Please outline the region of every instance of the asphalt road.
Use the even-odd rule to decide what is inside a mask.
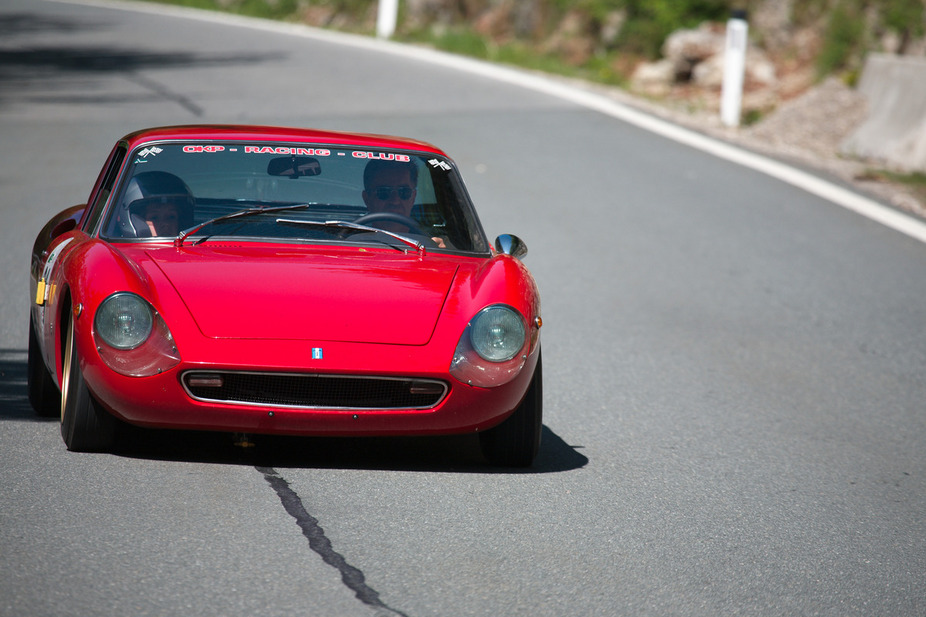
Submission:
[[[832,615],[926,616],[926,245],[774,179],[561,99],[352,39],[41,0],[4,0],[0,9],[0,616],[293,616]],[[484,466],[471,439],[403,440],[273,440],[243,454],[215,436],[162,434],[123,455],[67,453],[54,423],[32,417],[25,390],[29,252],[36,232],[56,211],[84,200],[114,141],[135,127],[192,122],[274,123],[408,135],[437,143],[459,162],[489,234],[513,232],[525,239],[544,300],[545,441],[536,467],[523,473],[496,472]]]

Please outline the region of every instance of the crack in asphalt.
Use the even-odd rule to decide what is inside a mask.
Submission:
[[[376,610],[376,617],[409,616],[388,606],[379,598],[379,593],[367,585],[362,571],[348,563],[344,557],[336,551],[316,518],[309,514],[297,493],[290,487],[288,482],[273,468],[257,466],[257,471],[261,473],[278,496],[286,512],[295,519],[303,534],[308,540],[310,548],[320,556],[324,562],[338,570],[345,585],[352,590],[360,601]]]
[[[182,95],[177,93],[157,82],[151,79],[145,77],[137,73],[132,72],[127,74],[127,79],[134,82],[158,96],[176,103],[194,115],[198,117],[203,115],[203,109],[197,105],[190,99]]]

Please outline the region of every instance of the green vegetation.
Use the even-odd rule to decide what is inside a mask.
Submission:
[[[875,169],[869,169],[858,179],[879,182],[887,182],[903,185],[909,189],[913,195],[926,204],[926,173],[916,172],[907,174]]]
[[[624,85],[625,77],[615,70],[607,55],[595,55],[580,64],[571,64],[556,53],[544,53],[531,43],[515,39],[503,42],[495,42],[486,38],[468,27],[461,26],[435,32],[430,30],[426,30],[401,34],[398,38],[409,42],[425,44],[447,52],[558,75],[582,78],[601,83],[612,85]]]
[[[762,110],[754,109],[748,109],[743,112],[742,123],[745,126],[751,126],[759,123],[762,119],[764,114],[763,114]]]
[[[926,28],[926,4],[923,0],[809,0],[795,3],[792,18],[795,24],[801,26],[824,25],[823,46],[817,57],[817,71],[820,78],[833,74],[844,74],[851,80],[858,73],[867,51],[878,49],[878,36],[887,33],[894,33],[899,39],[899,47],[896,51],[903,52],[914,38],[923,36]]]
[[[253,17],[280,20],[290,19],[297,14],[300,4],[300,0],[231,0],[223,2],[219,0],[160,0],[160,3],[202,9],[223,11]]]
[[[902,48],[909,43],[911,38],[923,36],[926,31],[926,20],[924,16],[926,12],[926,5],[920,0],[882,0],[878,3],[880,7],[880,12],[885,26],[889,29],[899,33],[902,39],[901,44]]]
[[[615,0],[601,3],[613,5],[612,10],[626,10],[627,20],[615,45],[626,53],[641,55],[652,59],[658,57],[663,43],[668,35],[681,28],[693,28],[705,21],[725,21],[730,15],[732,2],[725,0]]]
[[[831,13],[825,32],[823,47],[817,59],[817,70],[820,77],[844,70],[857,68],[851,64],[859,58],[864,41],[865,28],[864,17],[860,11],[859,3],[851,0],[841,0]]]

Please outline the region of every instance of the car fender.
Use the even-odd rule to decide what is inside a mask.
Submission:
[[[73,229],[73,221],[82,211],[78,206],[63,212],[51,220],[43,229],[35,241],[32,258],[30,282],[30,326],[35,333],[43,362],[50,373],[60,385],[59,374],[55,365],[60,366],[60,348],[59,341],[63,340],[59,333],[60,300],[62,296],[62,265],[80,241],[87,238],[82,232],[61,230]]]
[[[499,254],[487,260],[474,269],[461,269],[445,304],[445,318],[447,323],[459,324],[460,334],[468,322],[478,311],[492,304],[506,304],[518,310],[524,317],[529,328],[533,327],[536,319],[540,317],[540,298],[537,286],[532,276],[521,261],[512,257]]]
[[[36,298],[38,284],[43,278],[47,279],[50,271],[54,266],[57,258],[60,257],[60,250],[50,262],[50,258],[56,247],[61,245],[60,237],[75,229],[86,208],[86,205],[76,205],[61,212],[47,222],[38,234],[34,242],[31,256],[30,281],[30,298]]]
[[[78,231],[62,235],[60,242],[69,244],[60,257],[50,279],[47,283],[49,298],[46,309],[43,337],[51,355],[54,349],[54,372],[60,385],[63,363],[63,345],[66,319],[75,319],[75,341],[82,364],[82,371],[87,372],[85,364],[89,359],[98,359],[92,336],[93,320],[100,303],[111,294],[118,291],[127,291],[135,293],[150,301],[150,283],[144,270],[111,245]],[[48,309],[53,311],[54,318],[49,318]]]
[[[517,259],[500,253],[470,268],[461,267],[444,307],[445,313],[439,321],[441,325],[435,335],[434,344],[446,351],[446,361],[449,366],[461,337],[471,319],[482,309],[493,304],[505,304],[519,311],[524,316],[529,342],[528,355],[519,375],[507,384],[495,388],[498,393],[507,392],[512,411],[522,399],[527,390],[537,360],[540,338],[540,298],[536,283],[524,265]],[[471,388],[477,387],[458,382],[456,387]]]

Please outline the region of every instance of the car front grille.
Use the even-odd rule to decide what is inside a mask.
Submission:
[[[217,372],[189,371],[182,376],[182,383],[188,394],[196,400],[234,404],[313,409],[369,410],[374,409],[427,409],[436,406],[448,392],[447,384],[438,380],[406,378],[347,376],[237,372]]]

